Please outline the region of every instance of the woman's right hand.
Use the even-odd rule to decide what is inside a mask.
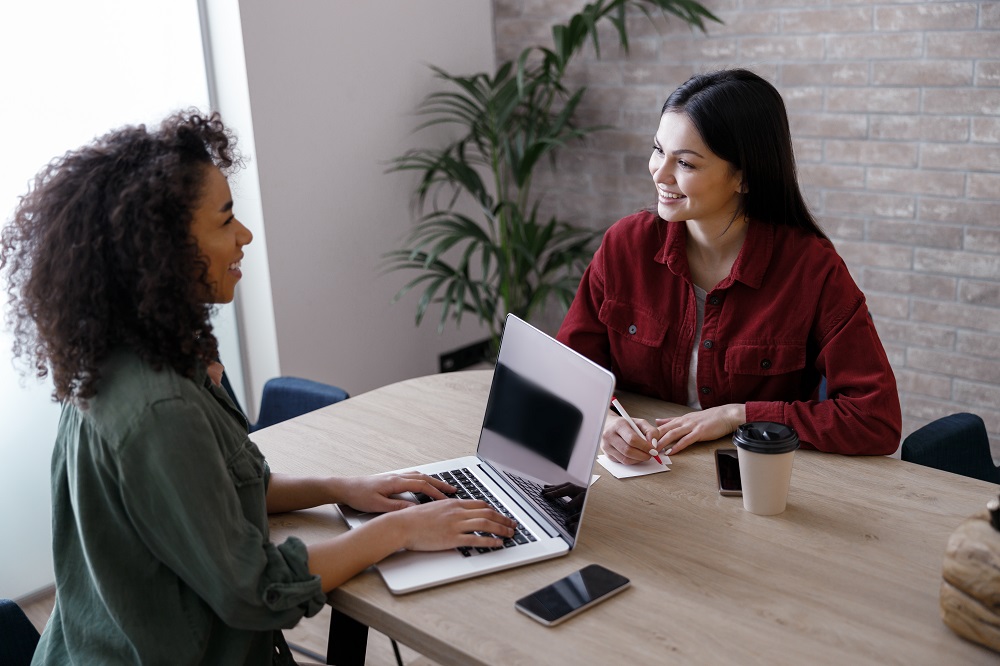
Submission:
[[[404,540],[403,547],[409,550],[423,551],[444,550],[461,546],[490,548],[504,545],[501,537],[513,537],[516,522],[498,513],[485,502],[478,500],[444,499],[413,506],[386,514],[371,521],[397,521],[393,528],[399,530]],[[479,536],[475,532],[492,534],[497,536]]]
[[[602,449],[607,456],[617,462],[625,464],[636,464],[644,462],[651,458],[652,438],[658,434],[658,429],[642,419],[635,419],[635,423],[645,435],[645,439],[641,438],[632,428],[626,419],[621,416],[609,416],[606,421],[602,438]]]

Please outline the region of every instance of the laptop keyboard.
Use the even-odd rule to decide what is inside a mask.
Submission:
[[[487,502],[498,512],[516,521],[512,515],[480,481],[467,469],[463,468],[429,475],[457,488],[458,492],[446,495],[452,498],[481,500]],[[514,547],[538,540],[518,522],[515,528],[515,534],[511,537],[503,537],[483,532],[475,532],[481,536],[493,536],[503,539],[503,545],[489,548],[479,547],[458,547],[457,549],[463,556],[468,557],[477,554]],[[425,495],[417,494],[418,499],[422,503],[432,500]]]

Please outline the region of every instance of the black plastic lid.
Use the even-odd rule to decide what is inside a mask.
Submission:
[[[739,426],[733,436],[733,444],[750,452],[774,454],[785,453],[799,448],[799,439],[796,432],[790,427],[780,423],[763,421],[746,423]]]

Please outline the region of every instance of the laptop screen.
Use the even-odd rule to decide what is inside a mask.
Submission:
[[[583,413],[573,404],[504,365],[499,363],[495,369],[494,379],[483,427],[497,434],[513,445],[521,446],[540,455],[565,470],[569,465],[574,447],[583,419]]]
[[[614,385],[614,375],[514,316],[508,316],[491,388],[478,448],[478,456],[516,485],[535,507],[551,518],[564,537],[574,542]]]

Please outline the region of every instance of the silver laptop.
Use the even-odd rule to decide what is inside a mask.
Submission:
[[[476,454],[410,468],[440,478],[461,489],[457,496],[487,500],[517,521],[520,527],[513,538],[505,539],[504,546],[492,549],[466,548],[437,552],[398,551],[375,566],[393,593],[402,594],[566,554],[576,545],[595,460],[614,387],[614,375],[513,315],[508,315]],[[338,506],[347,524],[353,528],[378,515],[362,513]],[[409,496],[414,501],[430,501],[425,497]]]

